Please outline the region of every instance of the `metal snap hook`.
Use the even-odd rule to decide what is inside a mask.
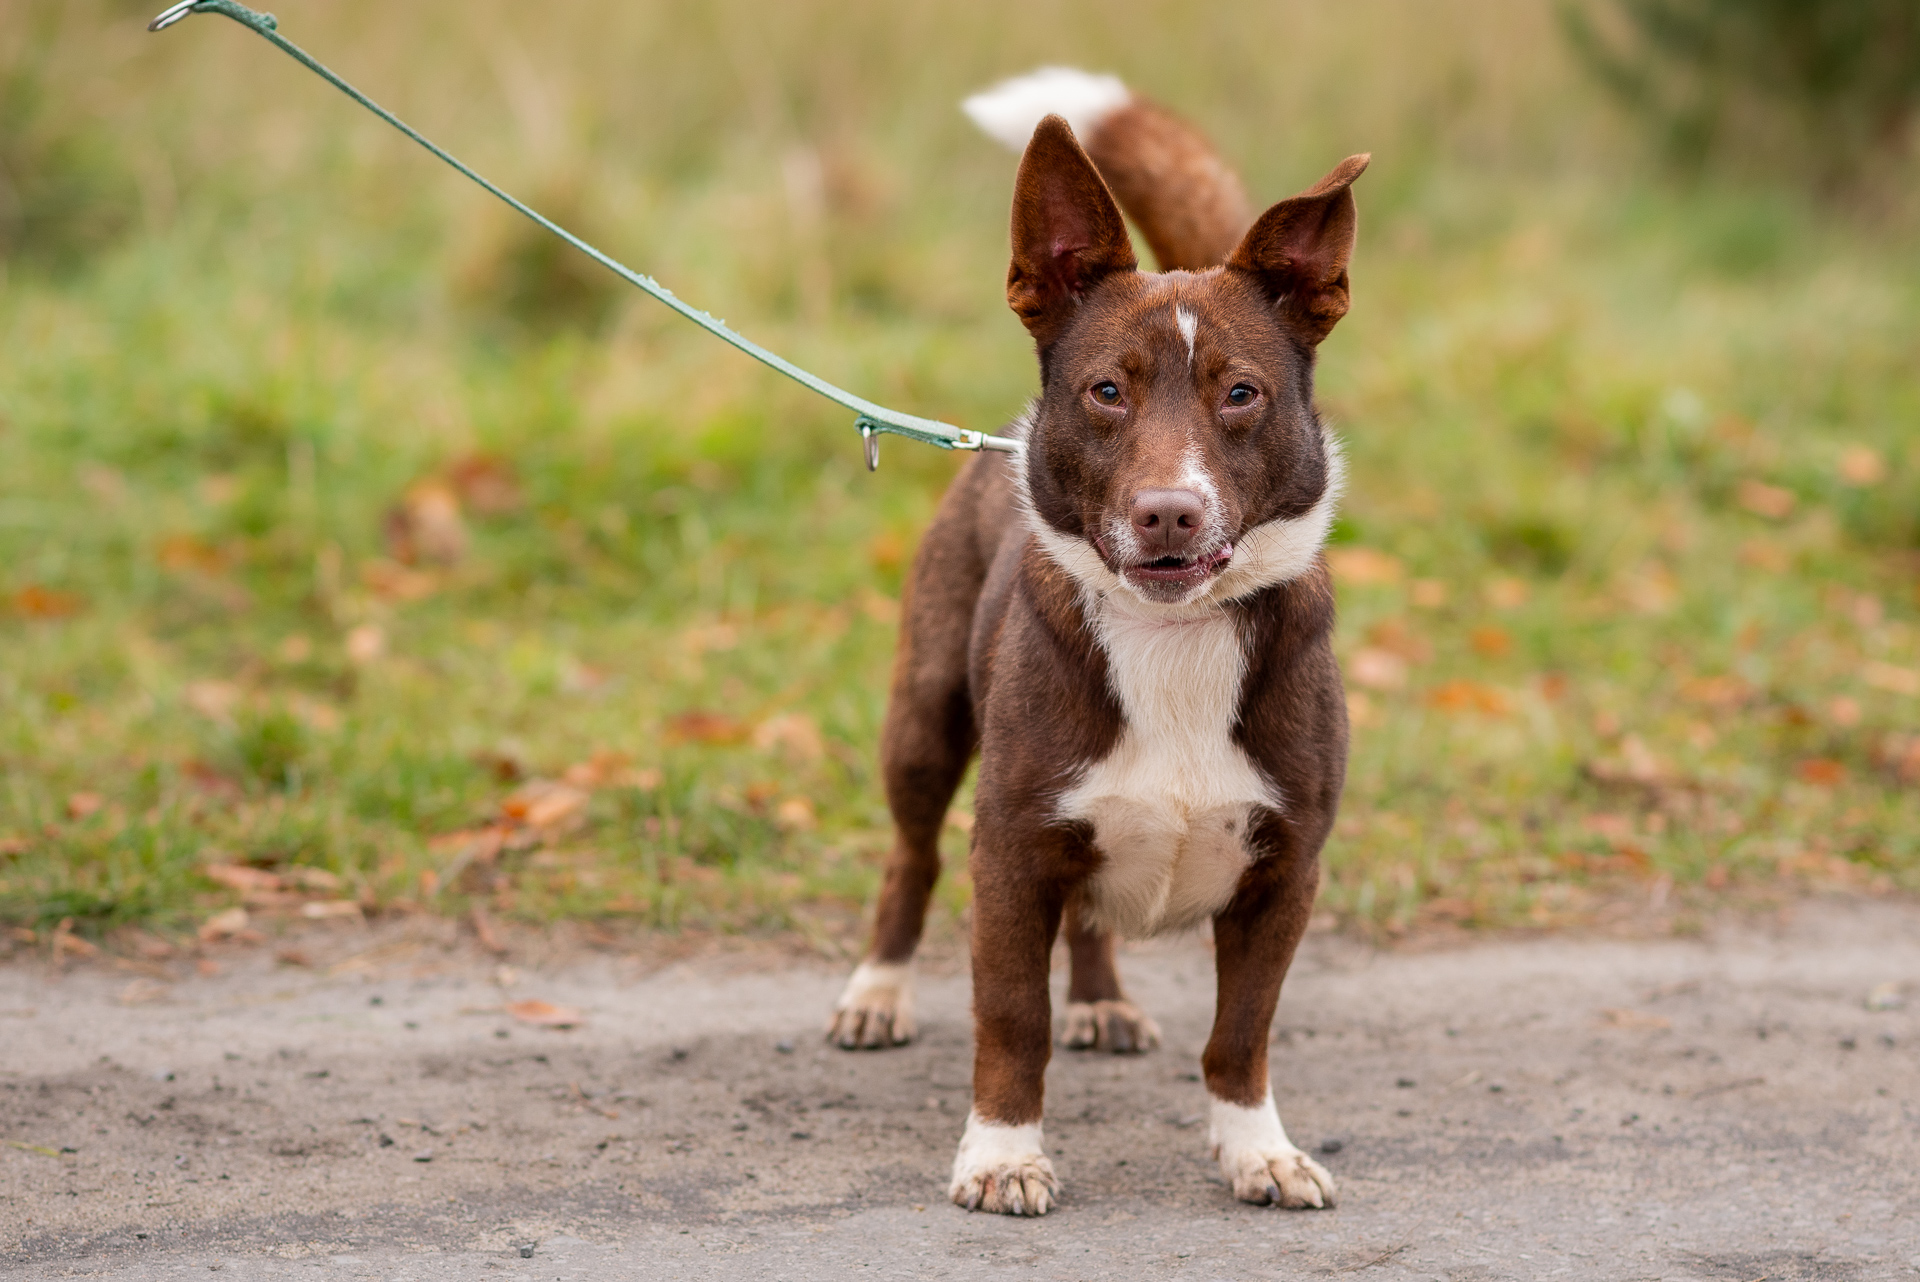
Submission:
[[[869,472],[877,471],[879,459],[879,433],[875,431],[871,422],[863,419],[858,426],[862,437],[866,464]]]
[[[180,21],[193,12],[199,0],[180,0],[154,18],[148,25],[149,32],[158,32]]]

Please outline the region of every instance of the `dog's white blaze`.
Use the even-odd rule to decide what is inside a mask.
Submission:
[[[1104,860],[1087,885],[1089,917],[1102,928],[1135,937],[1191,926],[1228,903],[1251,859],[1245,839],[1255,807],[1280,808],[1279,793],[1232,738],[1246,664],[1236,623],[1222,610],[1205,608],[1175,614],[1114,594],[1089,604],[1090,619],[1109,662],[1110,684],[1123,709],[1124,726],[1110,754],[1087,767],[1057,805],[1060,818],[1088,823]]]
[[[1175,310],[1176,325],[1186,343],[1190,369],[1194,360],[1197,329],[1197,317],[1184,306],[1177,306]]]
[[[1113,112],[1131,101],[1131,93],[1120,79],[1111,75],[1097,75],[1071,68],[1051,66],[1012,78],[964,99],[961,109],[983,132],[1016,152],[1024,150],[1037,124],[1050,113],[1063,116],[1077,137],[1084,140]]]
[[[1040,1167],[1051,1177],[1051,1165],[1045,1154],[1041,1123],[1010,1125],[986,1121],[975,1111],[970,1111],[962,1138],[955,1157],[950,1184],[950,1196],[957,1197],[970,1181],[992,1174],[1028,1167]]]

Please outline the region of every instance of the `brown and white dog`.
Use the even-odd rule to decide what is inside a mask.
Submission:
[[[1369,158],[1349,157],[1315,187],[1252,218],[1238,180],[1195,131],[1110,78],[1051,68],[975,96],[965,107],[988,132],[1024,150],[1014,193],[1008,299],[1038,345],[1042,392],[1015,428],[1025,454],[974,457],[949,489],[913,563],[884,733],[884,778],[898,836],[887,866],[872,946],[836,1006],[828,1036],[845,1048],[889,1046],[913,1036],[911,962],[938,867],[937,836],[972,753],[981,753],[971,854],[975,1101],[954,1163],[950,1196],[966,1208],[1035,1216],[1047,1212],[1059,1188],[1042,1140],[1043,1075],[1051,1050],[1049,954],[1064,922],[1071,959],[1065,1044],[1127,1052],[1153,1048],[1159,1030],[1123,995],[1112,941],[1211,923],[1217,963],[1217,1015],[1201,1062],[1211,1102],[1210,1145],[1239,1199],[1293,1207],[1331,1206],[1334,1180],[1286,1137],[1269,1082],[1266,1045],[1282,981],[1307,924],[1344,776],[1348,734],[1342,685],[1330,644],[1334,600],[1322,551],[1341,485],[1341,458],[1313,403],[1315,348],[1349,307],[1347,267],[1357,226],[1350,188]],[[1121,208],[1139,224],[1163,271],[1138,271]]]

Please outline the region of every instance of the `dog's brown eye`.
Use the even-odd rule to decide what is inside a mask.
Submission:
[[[1257,389],[1245,384],[1241,384],[1233,387],[1227,395],[1227,404],[1236,407],[1243,407],[1250,404],[1258,397]]]
[[[1117,384],[1111,381],[1103,381],[1093,386],[1090,393],[1100,404],[1108,406],[1117,405],[1121,399],[1121,392]]]

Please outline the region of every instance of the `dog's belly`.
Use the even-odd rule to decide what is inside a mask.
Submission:
[[[1154,752],[1129,732],[1110,756],[1088,770],[1077,787],[1062,798],[1061,817],[1089,824],[1102,861],[1083,890],[1087,923],[1101,930],[1136,938],[1189,927],[1216,913],[1230,901],[1252,859],[1248,836],[1256,808],[1273,804],[1268,789],[1246,757],[1229,744],[1197,761]]]

